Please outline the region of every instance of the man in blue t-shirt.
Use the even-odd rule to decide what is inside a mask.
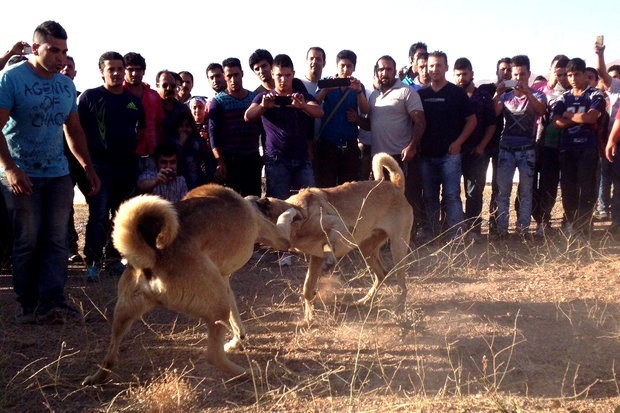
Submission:
[[[63,125],[69,148],[85,171],[90,187],[90,196],[99,192],[100,183],[90,159],[84,135],[77,112],[75,86],[69,78],[58,73],[65,65],[67,55],[67,34],[59,23],[47,20],[36,28],[33,36],[32,55],[29,60],[14,66],[2,73],[0,82],[0,189],[7,205],[15,236],[12,256],[14,289],[22,309],[15,322],[22,324],[40,322],[64,322],[67,316],[76,315],[76,310],[67,303],[64,291],[67,275],[68,246],[67,241],[67,230],[73,199],[73,185],[63,144]]]
[[[596,173],[598,162],[597,121],[605,109],[606,102],[601,91],[588,85],[585,73],[586,67],[585,61],[579,58],[574,58],[568,61],[566,68],[569,82],[572,88],[557,99],[553,112],[553,124],[558,128],[563,130],[560,143],[560,186],[562,193],[562,203],[567,223],[566,227],[569,235],[577,232],[589,235],[591,228],[591,220],[597,196]]]

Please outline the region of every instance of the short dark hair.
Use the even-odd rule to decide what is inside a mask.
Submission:
[[[234,57],[232,57],[225,59],[222,63],[222,67],[237,67],[240,69],[242,69],[241,63],[239,59]]]
[[[157,162],[162,156],[170,157],[168,156],[177,156],[178,158],[178,154],[177,145],[173,142],[167,141],[160,144],[155,147],[154,152],[154,157]]]
[[[496,68],[496,72],[499,68],[500,64],[504,63],[511,64],[512,64],[512,59],[509,57],[503,57],[505,58],[501,58],[497,61]]]
[[[512,58],[512,66],[524,66],[526,67],[529,72],[530,70],[530,61],[528,56],[526,55],[517,55]]]
[[[33,41],[37,43],[42,43],[47,41],[49,37],[52,37],[63,40],[66,40],[68,36],[64,28],[58,23],[51,20],[49,20],[42,23],[38,26],[36,28],[33,35]]]
[[[597,81],[599,80],[598,70],[592,67],[586,67],[585,73],[586,72],[590,72],[594,74],[596,82]]]
[[[285,68],[290,68],[294,70],[294,66],[292,60],[288,55],[284,54],[277,54],[273,60],[273,62],[272,66],[276,67]]]
[[[391,62],[394,66],[396,69],[396,61],[389,55],[384,55],[377,59],[377,60],[374,67],[374,72],[376,75],[378,67],[378,62],[381,60],[387,60]]]
[[[171,75],[174,79],[175,73],[167,69],[162,69],[164,70],[160,70],[156,75],[156,84],[159,84],[160,77],[165,74],[167,74]]]
[[[610,66],[607,70],[608,73],[612,71],[616,71],[620,72],[620,65],[615,64],[615,65]]]
[[[562,54],[555,55],[551,62],[551,64],[552,64],[561,60],[564,61],[564,60],[568,61],[569,59],[566,55]],[[557,63],[556,66],[557,68]]]
[[[585,73],[586,68],[586,64],[584,60],[580,58],[574,58],[570,59],[566,67],[567,72],[578,72]]]
[[[473,69],[471,62],[468,58],[464,57],[462,57],[457,59],[454,63],[454,70],[468,70],[472,71]]]
[[[146,62],[144,58],[141,54],[134,52],[129,52],[124,55],[125,65],[128,66],[137,66],[141,68],[143,69],[141,70],[146,70]]]
[[[181,71],[177,74],[179,74],[179,76],[183,74],[189,75],[189,76],[191,79],[192,83],[194,82],[194,78],[191,72],[187,71]]]
[[[326,54],[323,48],[316,46],[314,46],[309,48],[306,54],[306,58],[308,54],[311,50],[316,50],[320,52],[321,53],[323,57],[323,60],[325,63],[326,59]]]
[[[353,51],[345,49],[345,50],[340,51],[337,55],[337,62],[344,59],[350,60],[353,64],[355,67],[357,60],[357,56]]]
[[[552,63],[555,62],[555,67],[558,68],[565,68],[569,61],[569,59],[567,56],[563,55],[558,55],[552,62]]]
[[[448,60],[446,53],[442,51],[437,50],[430,53],[429,54],[429,58],[432,57],[439,58],[443,58],[446,64],[447,64]]]
[[[271,65],[273,65],[274,58],[273,57],[269,51],[264,49],[257,49],[250,55],[249,60],[249,65],[252,70],[254,65],[263,60],[265,60]]]
[[[416,64],[418,60],[428,60],[429,54],[428,52],[423,52],[419,54],[416,60]]]
[[[535,82],[540,81],[547,81],[547,80],[543,75],[540,75],[536,76],[534,80]]]
[[[120,53],[113,51],[109,51],[104,53],[100,56],[98,64],[99,64],[99,69],[103,71],[104,63],[105,61],[116,60],[120,60],[123,62],[123,66],[125,66],[125,62],[123,57]]]
[[[412,57],[415,53],[416,50],[421,49],[422,49],[427,52],[429,50],[428,49],[427,45],[423,42],[416,42],[412,44],[409,49],[409,57]]]
[[[210,63],[207,67],[205,71],[205,72],[208,76],[208,72],[211,71],[218,70],[223,71],[223,68],[221,64],[219,63],[213,62],[215,63]]]

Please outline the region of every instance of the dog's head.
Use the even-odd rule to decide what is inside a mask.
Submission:
[[[261,198],[253,195],[251,196],[246,196],[245,198],[268,219],[274,223],[278,223],[278,218],[284,213],[292,208],[297,211],[293,218],[295,220],[299,220],[305,218],[305,215],[302,209],[281,199],[269,197],[265,197]]]

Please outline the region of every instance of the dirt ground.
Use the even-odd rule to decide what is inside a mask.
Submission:
[[[249,335],[243,351],[234,351],[230,357],[237,363],[254,369],[249,380],[232,380],[205,362],[206,328],[200,321],[159,308],[136,322],[121,346],[120,363],[114,370],[111,381],[101,386],[81,387],[82,378],[94,372],[108,345],[117,278],[105,275],[100,283],[85,283],[83,264],[71,265],[67,293],[84,314],[84,324],[18,326],[12,321],[19,308],[14,298],[9,267],[0,270],[0,387],[0,412],[65,412],[306,411],[531,412],[611,412],[620,405],[620,278],[620,241],[604,235],[605,223],[599,223],[591,240],[568,238],[559,232],[546,239],[524,242],[519,239],[456,246],[437,243],[413,248],[407,263],[409,292],[405,314],[394,313],[395,281],[388,279],[371,305],[355,306],[352,301],[364,295],[371,282],[360,258],[354,253],[340,260],[334,273],[322,279],[316,306],[316,322],[310,329],[300,324],[302,313],[301,291],[306,262],[302,255],[295,255],[291,266],[279,267],[276,252],[263,251],[232,277],[232,286]],[[78,204],[76,223],[82,235],[87,209]]]

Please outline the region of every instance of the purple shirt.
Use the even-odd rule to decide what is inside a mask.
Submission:
[[[282,107],[276,106],[265,111],[262,116],[262,121],[266,136],[265,149],[266,155],[270,157],[278,157],[296,160],[308,160],[308,140],[313,140],[314,119],[303,112],[302,110],[291,107]],[[260,104],[264,95],[269,92],[261,92],[254,99],[252,103]],[[313,96],[306,92],[303,95],[306,102],[316,102]]]

